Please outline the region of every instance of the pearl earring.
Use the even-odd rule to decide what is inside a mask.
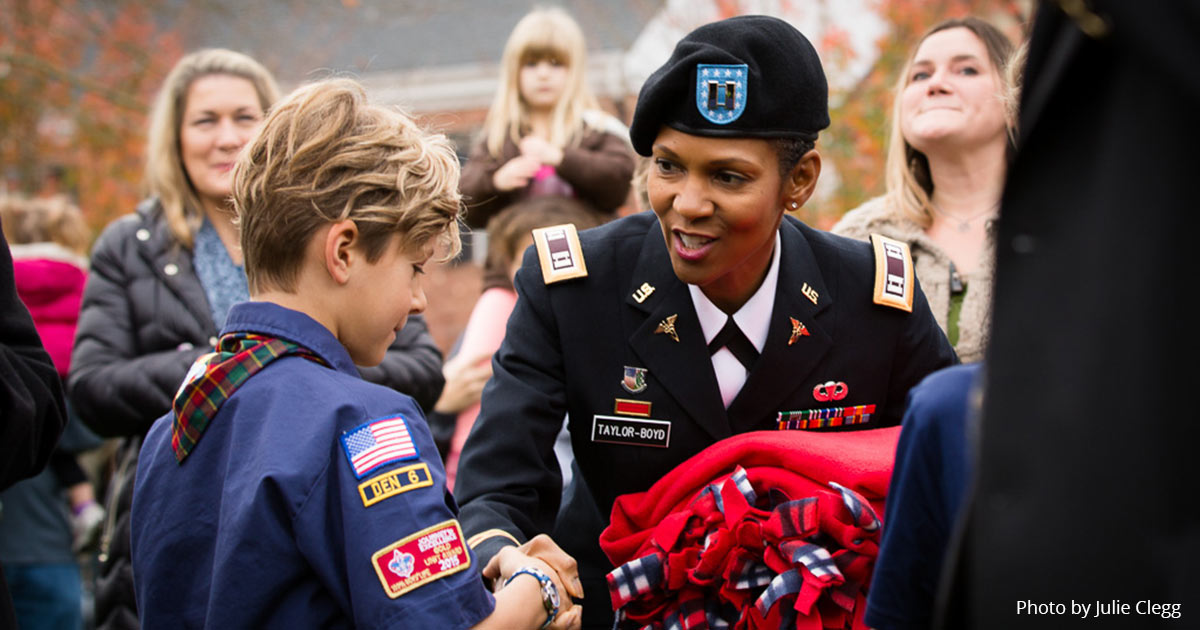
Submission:
[[[793,200],[790,204],[791,209],[793,210],[797,210],[799,206],[797,202]]]

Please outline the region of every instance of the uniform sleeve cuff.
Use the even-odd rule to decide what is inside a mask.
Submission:
[[[508,532],[500,529],[490,529],[470,537],[468,543],[483,567],[505,546],[519,546],[520,542],[517,538]]]

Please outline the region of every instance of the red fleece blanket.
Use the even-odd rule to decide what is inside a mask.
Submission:
[[[609,576],[610,590],[622,627],[699,629],[861,628],[866,589],[878,547],[883,503],[891,473],[899,427],[851,432],[764,431],[738,435],[716,443],[677,467],[645,492],[621,496],[614,504],[610,526],[601,534],[600,545],[616,568]]]

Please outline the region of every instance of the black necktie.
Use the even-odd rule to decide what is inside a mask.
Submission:
[[[728,348],[733,355],[741,362],[747,371],[751,371],[758,357],[759,353],[753,344],[744,334],[737,325],[731,315],[722,329],[708,345],[711,356],[724,347]]]

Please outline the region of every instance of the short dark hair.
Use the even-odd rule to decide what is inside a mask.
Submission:
[[[779,163],[779,172],[782,177],[786,178],[803,157],[815,147],[815,142],[810,140],[798,138],[776,138],[771,140],[772,145],[776,152]]]

